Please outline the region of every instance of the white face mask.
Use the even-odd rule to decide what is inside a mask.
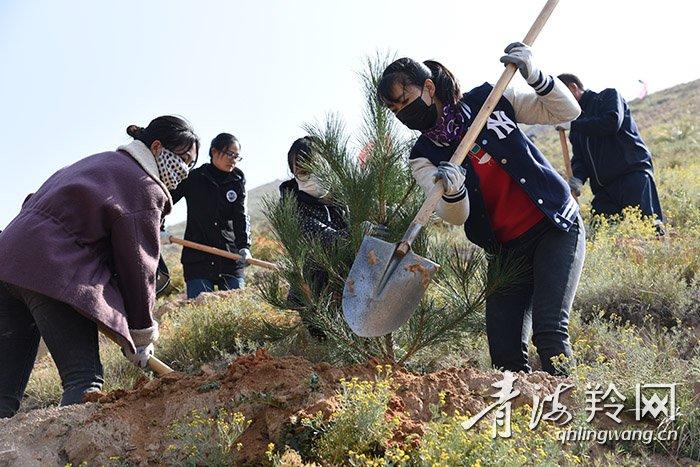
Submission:
[[[169,190],[172,190],[188,176],[189,168],[187,164],[178,156],[172,152],[164,148],[160,152],[156,157],[156,161],[160,178],[161,180]]]
[[[324,189],[315,175],[311,175],[302,179],[295,177],[298,184],[300,190],[308,194],[313,197],[318,198],[325,198],[328,194],[328,190]]]

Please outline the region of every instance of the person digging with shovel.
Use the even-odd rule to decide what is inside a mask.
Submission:
[[[81,403],[85,393],[100,390],[103,383],[103,371],[99,355],[98,328],[119,344],[130,361],[144,369],[153,358],[154,344],[159,335],[158,326],[151,313],[155,302],[155,280],[160,248],[159,237],[161,218],[171,210],[172,202],[169,192],[185,179],[198,158],[199,140],[189,124],[179,117],[163,116],[155,119],[145,128],[130,125],[126,131],[135,140],[115,150],[89,156],[56,172],[28,199],[0,237],[0,391],[0,418],[11,417],[17,412],[36,358],[40,336],[44,340],[60,374],[63,391],[61,405]]]
[[[400,58],[386,68],[378,85],[378,97],[405,126],[421,133],[411,151],[409,161],[413,176],[427,194],[438,181],[444,186],[444,193],[436,212],[446,222],[464,227],[468,239],[489,253],[491,269],[507,259],[518,259],[526,268],[525,276],[506,290],[497,291],[487,299],[486,310],[487,333],[492,364],[496,368],[513,371],[531,371],[527,352],[530,330],[544,370],[555,375],[566,371],[552,363],[553,356],[573,357],[568,332],[568,317],[583,265],[585,250],[585,233],[578,207],[566,183],[537,148],[519,128],[518,123],[551,125],[575,119],[581,113],[578,104],[562,82],[541,72],[534,64],[530,47],[514,42],[507,47],[501,62],[515,64],[534,92],[521,92],[509,87],[497,104],[463,164],[459,166],[448,162],[493,87],[486,83],[462,94],[457,80],[445,66],[432,60],[421,63],[409,58]]]

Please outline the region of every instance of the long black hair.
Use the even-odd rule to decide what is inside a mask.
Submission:
[[[313,146],[315,143],[315,138],[311,136],[305,136],[294,141],[288,152],[288,165],[290,172],[294,173],[294,168],[295,164],[304,163],[308,163],[311,159]]]
[[[158,117],[152,120],[145,129],[136,125],[129,125],[126,130],[127,134],[136,140],[143,142],[146,146],[150,147],[154,141],[158,140],[165,148],[178,154],[184,153],[190,150],[194,145],[197,155],[200,147],[200,141],[189,122],[179,117],[167,115]]]
[[[427,79],[431,79],[435,85],[437,98],[445,105],[454,104],[461,98],[461,92],[459,84],[452,72],[439,62],[432,60],[427,60],[421,63],[409,58],[405,57],[394,61],[384,71],[377,87],[377,98],[385,103],[399,103],[399,98],[393,96],[392,92],[394,85],[398,84],[402,86],[415,85],[422,88]]]
[[[210,146],[209,153],[210,159],[213,155],[213,150],[217,150],[223,152],[236,143],[241,144],[238,140],[234,135],[227,133],[220,133],[213,139]]]

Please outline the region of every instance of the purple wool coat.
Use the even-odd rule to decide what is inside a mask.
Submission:
[[[155,278],[160,248],[160,220],[172,208],[172,200],[164,184],[160,181],[154,157],[143,143],[135,141],[114,151],[92,155],[56,172],[23,204],[20,212],[0,235],[0,280],[21,287],[35,291],[68,304],[113,336],[123,347],[135,349],[128,329],[143,329],[153,325],[152,310],[155,303]]]

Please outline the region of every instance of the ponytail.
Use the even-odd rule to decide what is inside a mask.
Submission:
[[[431,79],[434,83],[436,87],[436,94],[439,100],[445,105],[457,103],[461,97],[461,92],[458,80],[455,77],[452,72],[439,62],[432,60],[427,60],[423,62],[431,71],[432,76]]]
[[[422,63],[409,58],[400,58],[392,63],[385,69],[377,86],[377,98],[384,103],[398,103],[399,98],[393,96],[393,87],[397,84],[403,86],[414,85],[422,88],[427,79],[431,79],[435,85],[437,98],[445,105],[454,104],[462,97],[459,84],[452,72],[439,62],[430,59]]]

